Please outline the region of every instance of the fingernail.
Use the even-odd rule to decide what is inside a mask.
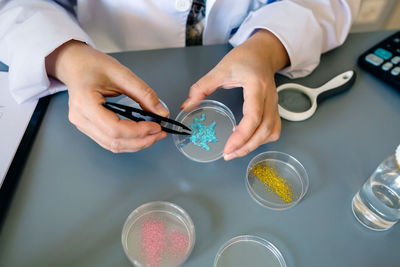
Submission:
[[[161,116],[165,116],[164,117],[168,116],[169,113],[164,106],[160,103],[159,102],[156,106],[157,113]]]
[[[167,135],[167,133],[163,132],[165,133],[159,134],[161,135],[157,138],[157,142],[158,141],[166,137]]]
[[[159,127],[158,129],[154,129],[149,132],[150,134],[151,135],[159,133],[161,130]]]
[[[235,154],[233,153],[228,153],[230,154],[225,154],[224,156],[224,160],[226,161],[233,160],[231,159],[235,158]]]
[[[234,132],[236,131],[236,127],[235,125],[232,129],[233,133]]]
[[[191,102],[187,100],[187,101],[184,102],[181,107],[181,110],[185,109],[186,107],[191,105]]]

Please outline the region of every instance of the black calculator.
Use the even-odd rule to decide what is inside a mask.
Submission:
[[[400,31],[398,31],[381,42],[369,49],[358,58],[358,63],[360,67],[371,73],[379,78],[395,87],[396,89],[400,89]]]

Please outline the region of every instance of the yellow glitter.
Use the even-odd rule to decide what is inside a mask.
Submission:
[[[289,203],[293,201],[293,193],[291,188],[287,181],[278,174],[274,167],[269,166],[261,163],[258,163],[253,166],[251,170],[254,175],[265,185],[266,189],[271,191],[277,194],[284,202]]]

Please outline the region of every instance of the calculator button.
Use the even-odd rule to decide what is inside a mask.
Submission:
[[[386,62],[386,63],[382,65],[382,69],[385,71],[387,71],[393,67],[393,64],[389,62]]]
[[[373,54],[368,54],[365,58],[366,61],[376,66],[377,66],[381,65],[384,61],[383,59]]]
[[[375,55],[376,55],[386,60],[392,57],[392,53],[382,48],[379,48],[374,51]]]
[[[392,58],[391,61],[393,64],[398,64],[400,61],[400,56],[396,56]]]
[[[400,43],[400,38],[397,38],[397,37],[393,39],[393,42],[396,43]]]
[[[398,76],[400,73],[400,67],[396,67],[392,69],[391,74],[394,76]]]

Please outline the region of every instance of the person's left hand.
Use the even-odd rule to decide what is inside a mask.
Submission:
[[[219,88],[229,89],[242,86],[244,99],[243,110],[243,118],[235,128],[233,133],[228,140],[224,149],[224,159],[229,160],[246,155],[261,145],[279,139],[281,128],[281,122],[278,110],[278,97],[274,80],[274,73],[289,64],[289,58],[285,49],[279,40],[273,34],[266,30],[260,30],[254,34],[247,41],[233,49],[208,73],[198,81],[190,88],[189,97],[182,105],[182,109],[194,103],[203,99]]]

